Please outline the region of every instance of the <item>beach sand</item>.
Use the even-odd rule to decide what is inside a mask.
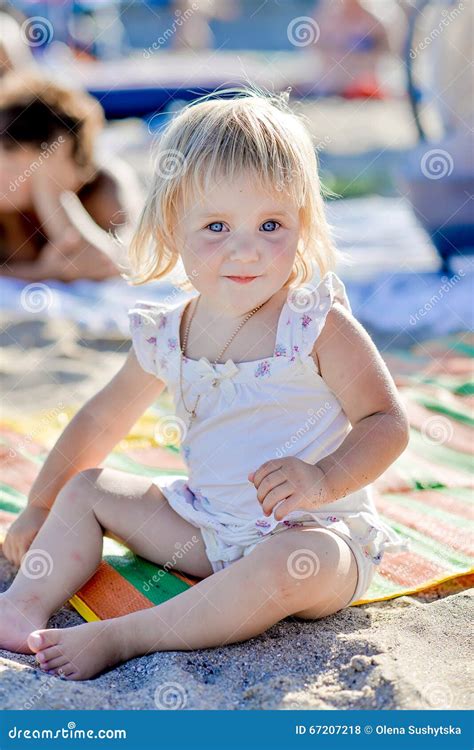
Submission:
[[[474,698],[468,694],[469,667],[474,661],[469,655],[468,634],[471,620],[473,591],[464,590],[462,580],[454,592],[452,585],[441,585],[421,595],[400,597],[388,601],[353,607],[318,621],[304,622],[289,618],[250,642],[193,652],[164,652],[135,659],[86,682],[69,682],[47,675],[35,667],[34,657],[0,651],[0,704],[6,709],[164,709],[176,707],[187,709],[464,709],[473,708]],[[62,321],[47,322],[40,320],[3,325],[2,392],[4,396],[3,416],[13,416],[64,405],[80,405],[107,382],[123,361],[130,342],[115,339],[82,339],[75,324]],[[67,604],[49,621],[52,628],[80,624],[84,620]],[[13,568],[0,555],[0,591],[9,587],[14,574]]]

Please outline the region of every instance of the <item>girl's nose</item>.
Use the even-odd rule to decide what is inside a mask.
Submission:
[[[256,260],[258,256],[256,245],[255,238],[251,237],[248,235],[240,235],[242,236],[232,238],[228,246],[230,260],[243,260],[247,261],[252,260]]]

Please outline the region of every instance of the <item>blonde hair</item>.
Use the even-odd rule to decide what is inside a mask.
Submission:
[[[153,180],[135,232],[129,245],[128,256],[130,273],[122,275],[135,286],[165,277],[173,270],[180,258],[173,242],[173,230],[178,221],[178,205],[187,205],[193,196],[206,194],[206,186],[223,179],[231,181],[243,173],[256,177],[259,183],[272,191],[285,191],[299,208],[301,230],[294,265],[285,287],[307,282],[315,274],[312,262],[316,263],[322,276],[329,270],[333,270],[341,254],[334,246],[325,214],[316,151],[309,133],[300,117],[292,112],[288,105],[289,93],[269,95],[254,87],[220,90],[184,107],[163,130],[155,156]],[[175,284],[183,289],[193,288],[190,280]]]

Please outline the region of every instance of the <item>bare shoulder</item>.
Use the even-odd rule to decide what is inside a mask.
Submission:
[[[358,320],[341,303],[334,303],[328,313],[322,330],[315,343],[312,355],[319,372],[332,392],[336,395],[352,424],[373,413],[384,411],[401,411],[401,403],[395,384],[382,356],[369,334]]]
[[[344,305],[339,302],[335,301],[328,312],[322,329],[314,344],[312,355],[319,372],[321,374],[320,358],[338,357],[343,356],[349,345],[354,345],[357,338],[360,342],[366,337],[370,338],[368,334],[360,323]]]

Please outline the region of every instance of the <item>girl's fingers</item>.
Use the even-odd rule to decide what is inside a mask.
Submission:
[[[286,480],[272,489],[266,496],[262,504],[263,511],[265,515],[271,515],[274,508],[278,503],[290,497],[293,491],[290,485]]]
[[[273,472],[278,470],[282,468],[282,464],[281,461],[275,460],[271,460],[261,465],[254,474],[254,478],[253,481],[257,489],[258,489],[260,485],[264,478]]]
[[[291,496],[281,503],[274,513],[275,519],[279,521],[284,519],[289,513],[298,508],[298,501],[295,496]]]
[[[280,471],[275,471],[265,477],[260,484],[257,490],[257,498],[262,505],[266,499],[271,492],[277,487],[285,482],[285,478]]]

